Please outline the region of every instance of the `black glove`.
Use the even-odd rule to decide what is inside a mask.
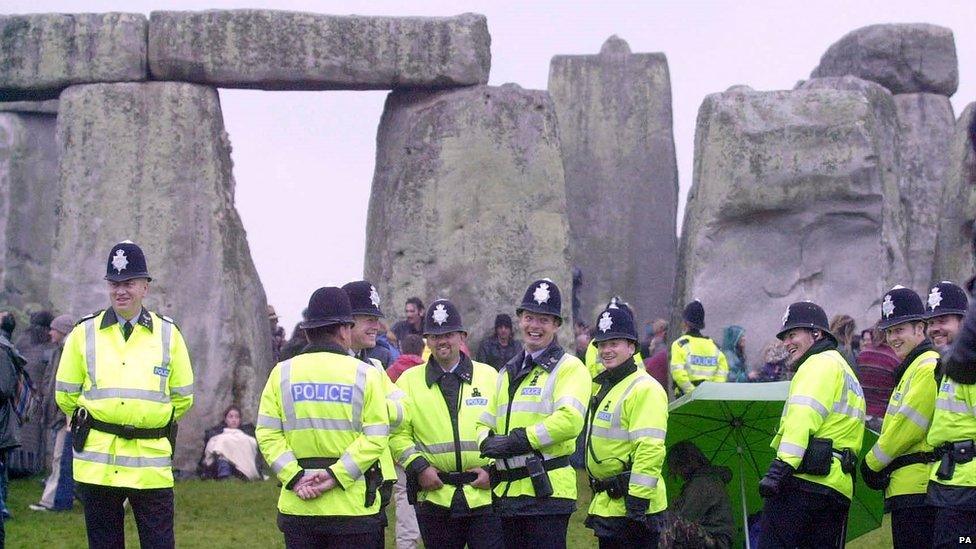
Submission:
[[[872,489],[877,490],[885,490],[888,486],[890,482],[890,475],[883,472],[878,472],[871,470],[865,459],[860,465],[860,470],[865,483]]]
[[[650,501],[647,499],[627,494],[625,497],[625,501],[626,517],[631,520],[639,522],[643,524],[646,522],[646,515]]]
[[[498,436],[489,436],[483,441],[480,447],[482,457],[487,457],[499,459],[504,459],[533,452],[528,440],[526,433],[524,428],[514,428],[508,435]]]
[[[795,468],[787,463],[777,458],[773,460],[765,476],[761,480],[759,484],[759,492],[762,497],[766,498],[774,496],[779,494],[786,479],[793,475]]]

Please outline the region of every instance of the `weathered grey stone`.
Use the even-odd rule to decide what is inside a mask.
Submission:
[[[894,97],[898,117],[899,135],[899,184],[906,215],[911,222],[907,227],[907,259],[911,277],[911,287],[919,291],[927,290],[933,280],[933,270],[936,242],[943,206],[943,194],[948,163],[948,156],[955,124],[952,106],[948,97],[935,94],[901,94]]]
[[[55,98],[62,89],[73,84],[101,82],[141,81],[147,78],[146,44],[148,23],[145,15],[129,13],[103,13],[99,14],[56,14],[0,15],[0,101]]]
[[[56,241],[52,262],[52,300],[59,309],[81,314],[108,306],[103,278],[107,251],[116,242],[129,238],[144,247],[153,279],[147,306],[176,319],[181,327],[194,365],[196,404],[180,425],[176,466],[190,469],[199,457],[202,429],[217,424],[226,405],[238,403],[249,418],[255,417],[258,398],[271,365],[270,328],[266,318],[266,298],[251,259],[244,230],[234,206],[234,183],[228,142],[216,89],[183,83],[87,84],[68,88],[61,95],[57,140],[60,153],[60,188]]]
[[[973,151],[973,143],[969,128],[976,113],[976,103],[970,103],[956,123],[948,150],[948,164],[945,174],[943,201],[943,209],[937,242],[933,280],[950,280],[959,283],[965,282],[976,273],[972,248],[974,229],[973,223],[976,218],[976,155]]]
[[[592,325],[596,316],[612,295],[619,294],[635,306],[638,322],[669,314],[677,252],[676,219],[678,182],[672,124],[671,92],[667,59],[663,53],[631,53],[626,41],[612,35],[597,55],[555,56],[551,62],[548,87],[556,109],[565,176],[573,265],[582,269],[581,319]]]
[[[955,92],[958,86],[958,65],[953,34],[948,28],[927,24],[882,24],[863,27],[850,32],[828,48],[810,77],[841,76],[852,75],[881,84],[894,93],[933,93],[950,96]]]
[[[553,106],[546,92],[526,90],[510,84],[500,87],[481,86],[440,92],[398,91],[389,95],[378,131],[376,168],[369,207],[367,230],[366,277],[378,285],[386,303],[400,304],[409,296],[455,299],[469,332],[471,349],[491,329],[496,312],[512,313],[530,281],[543,277],[552,277],[562,291],[564,313],[568,316],[571,291],[564,177]],[[561,332],[564,345],[572,341],[567,322]]]
[[[58,158],[55,136],[57,119],[54,115],[42,113],[0,112],[0,301],[6,307],[22,313],[49,307],[48,296],[51,250],[55,232],[55,211],[58,183]]]
[[[879,112],[893,112],[894,106],[872,104],[891,100],[890,94],[825,88],[790,91],[712,94],[706,98],[699,112],[696,135],[694,182],[686,206],[676,282],[676,304],[700,298],[706,309],[707,332],[717,336],[725,325],[738,324],[747,329],[747,352],[754,358],[763,344],[774,337],[788,304],[807,298],[823,305],[829,315],[850,314],[860,326],[869,326],[878,319],[880,298],[888,287],[907,278],[904,257],[904,220],[895,170],[895,117],[878,117]]]
[[[484,15],[468,14],[445,18],[413,17],[337,16],[283,11],[242,9],[193,12],[158,11],[150,13],[149,64],[153,79],[187,81],[223,87],[242,88],[308,90],[345,89],[387,89],[401,87],[449,87],[487,83],[490,64],[490,37]]]
[[[56,114],[58,109],[58,100],[46,100],[44,101],[24,101],[0,102],[0,112],[40,113],[51,114]]]

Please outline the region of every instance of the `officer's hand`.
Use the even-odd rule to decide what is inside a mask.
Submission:
[[[532,452],[532,448],[529,442],[524,428],[515,428],[506,436],[490,436],[483,441],[481,445],[481,453],[482,457],[488,457],[500,459],[505,459]]]
[[[486,469],[479,467],[477,468],[470,469],[466,472],[472,472],[477,473],[478,476],[476,480],[471,483],[471,486],[477,489],[487,490],[490,489],[490,478],[488,473]]]
[[[628,494],[625,497],[625,503],[626,517],[631,520],[644,523],[649,506],[650,500]]]
[[[881,472],[873,471],[868,465],[866,460],[861,462],[860,467],[861,473],[865,483],[871,488],[875,490],[885,490],[890,482],[890,476]]]
[[[791,476],[795,470],[793,466],[777,458],[773,460],[768,471],[759,484],[759,492],[762,497],[766,498],[778,495],[780,492],[787,478]]]
[[[292,488],[300,498],[304,500],[315,499],[336,486],[335,480],[329,475],[323,472],[317,472],[313,474],[306,475]]]
[[[418,480],[421,486],[424,490],[431,491],[439,489],[443,487],[443,483],[438,476],[438,471],[434,466],[429,466],[418,475]]]

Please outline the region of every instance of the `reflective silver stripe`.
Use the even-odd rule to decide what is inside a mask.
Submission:
[[[788,405],[799,405],[808,406],[818,413],[821,417],[826,418],[829,413],[828,409],[821,403],[812,397],[800,395],[793,395],[788,400]]]
[[[633,380],[621,394],[615,407],[611,423],[611,428],[623,431],[622,426],[622,408],[626,399],[633,390],[639,385],[643,383],[649,383],[651,379],[638,376]]]
[[[930,420],[926,418],[916,410],[908,405],[902,404],[901,408],[899,409],[897,413],[903,415],[914,423],[923,430],[928,430],[930,424]]]
[[[715,375],[717,368],[710,369],[694,368],[694,367],[689,370],[690,374],[705,377],[710,377]]]
[[[171,467],[172,462],[170,457],[154,457],[154,458],[130,456],[118,456],[105,453],[89,451],[83,451],[81,452],[74,452],[74,458],[82,461],[135,468],[150,467]]]
[[[189,396],[193,395],[194,385],[192,384],[178,387],[171,387],[170,390],[171,395],[184,396]]]
[[[546,446],[554,443],[553,439],[546,428],[544,423],[538,423],[534,428],[535,433],[541,447],[542,446]]]
[[[259,414],[257,420],[257,426],[279,430],[283,430],[283,424],[280,418],[273,417]]]
[[[362,428],[362,416],[364,404],[364,396],[366,383],[367,371],[370,366],[365,363],[359,362],[357,365],[356,379],[351,401],[353,430],[359,432]]]
[[[425,444],[421,442],[417,442],[417,446],[424,452],[430,454],[443,454],[454,453],[456,447],[453,441],[451,442]],[[477,442],[473,441],[460,441],[458,447],[460,451],[480,451]]]
[[[517,401],[512,403],[510,407],[512,412],[521,412],[545,414],[547,415],[552,413],[551,406],[546,404],[545,402],[531,402]]]
[[[91,389],[82,393],[87,400],[97,400],[111,398],[125,398],[155,402],[168,403],[170,399],[169,395],[153,390],[135,389],[129,389]]]
[[[289,451],[286,451],[273,462],[272,461],[271,466],[275,473],[279,473],[288,465],[294,462],[298,462],[293,452]]]
[[[805,448],[801,446],[789,442],[781,441],[781,442],[778,448],[778,452],[797,457],[802,459],[805,453]]]
[[[367,436],[389,436],[390,425],[367,425],[362,428],[362,433]]]
[[[389,427],[394,428],[398,427],[402,423],[404,416],[403,407],[402,403],[397,401],[393,401],[393,404],[396,411],[396,417],[391,419]]]
[[[415,446],[410,446],[401,452],[401,453],[397,461],[399,462],[401,466],[407,466],[407,461],[411,456],[419,454],[419,452]]]
[[[161,368],[169,370],[171,349],[170,348],[172,329],[172,324],[165,321],[161,321],[162,326],[160,331],[161,335],[162,353]],[[166,388],[169,376],[160,376],[160,386],[159,391],[164,394]]]
[[[73,393],[77,393],[81,391],[83,384],[81,383],[72,383],[57,381],[55,387],[56,391],[66,392]]]
[[[340,431],[355,431],[354,427],[351,421],[344,419],[318,418],[299,418],[294,420],[285,422],[285,431],[304,429],[311,429]]]
[[[656,488],[658,482],[658,478],[638,473],[631,472],[630,477],[630,483],[650,488]]]
[[[970,413],[970,407],[963,401],[959,401],[954,399],[942,398],[936,399],[936,408],[941,410],[960,413]],[[976,414],[976,409],[972,413]]]
[[[498,406],[496,414],[496,418],[499,418],[507,416],[509,407],[509,403],[505,403]]]
[[[502,459],[496,460],[496,468],[501,469],[499,470],[513,469],[524,467],[528,458],[535,456],[534,452],[533,454],[527,454],[516,456],[512,458]],[[545,453],[541,453],[544,460],[549,460],[558,457],[553,455]]]
[[[547,379],[540,396],[540,402],[543,406],[543,413],[548,415],[553,413],[555,408],[554,397],[555,385],[557,378],[557,374],[568,358],[569,354],[565,353],[557,363],[555,367],[548,373]],[[513,406],[512,411],[518,411]]]
[[[340,457],[340,461],[350,476],[354,480],[358,480],[363,474],[357,463],[355,461],[349,453],[345,453]]]
[[[657,428],[643,428],[630,431],[629,434],[630,440],[634,440],[638,438],[645,437],[654,438],[664,440],[666,437],[666,430]]]
[[[626,430],[620,429],[610,428],[599,426],[593,426],[591,432],[591,436],[615,440],[630,440],[630,435]]]
[[[840,414],[860,420],[864,419],[866,415],[864,411],[849,404],[837,402],[833,407],[833,411]]]
[[[282,410],[285,417],[284,419],[285,427],[288,428],[290,423],[295,420],[295,406],[290,384],[290,379],[291,359],[282,363],[279,371],[280,379],[280,389],[282,405]]]
[[[402,399],[407,395],[404,391],[397,389],[389,394],[386,398],[392,401],[397,401]]]
[[[96,379],[96,344],[95,319],[93,318],[86,321],[84,325],[86,337],[86,359],[88,375],[90,379],[90,388],[94,390],[97,386]]]
[[[882,451],[879,445],[875,444],[872,449],[871,453],[878,461],[883,468],[893,461],[893,458]]]
[[[494,429],[496,424],[495,416],[490,413],[486,411],[481,414],[479,419],[482,423]]]
[[[586,412],[586,408],[579,400],[572,396],[565,396],[555,401],[555,407],[559,408],[566,405],[570,406],[578,411],[580,414],[585,416]]]

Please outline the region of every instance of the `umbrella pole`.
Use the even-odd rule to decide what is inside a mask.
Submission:
[[[740,496],[742,504],[743,521],[745,545],[746,549],[751,549],[751,545],[750,541],[746,495],[743,468],[743,463],[744,459],[743,454],[743,450],[741,446],[737,446],[738,462],[740,485]]]

